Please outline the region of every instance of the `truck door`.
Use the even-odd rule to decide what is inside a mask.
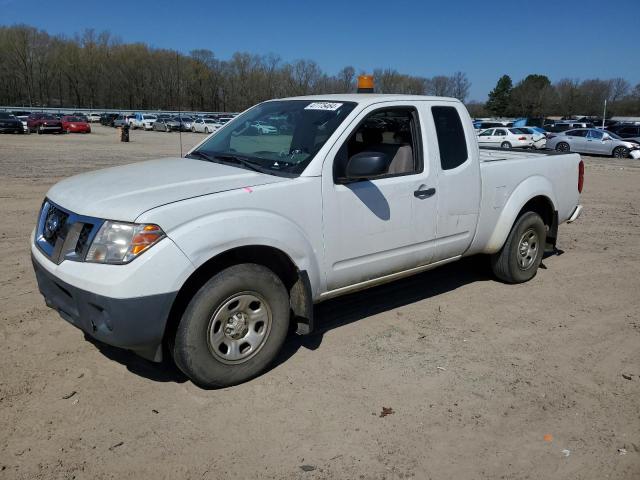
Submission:
[[[437,240],[433,261],[448,259],[463,254],[470,245],[476,230],[481,196],[481,184],[478,151],[470,118],[465,108],[458,102],[436,102],[429,106],[432,119],[429,123],[430,131],[429,144],[437,146],[433,163],[440,170],[438,175],[437,216]]]
[[[323,223],[327,285],[330,290],[355,284],[430,263],[432,257],[435,236],[437,175],[428,162],[431,154],[426,143],[423,114],[412,102],[394,102],[369,106],[356,118],[340,137],[327,156],[323,166],[322,190],[323,200]],[[364,151],[382,152],[390,159],[389,173],[376,179],[351,182],[345,180],[345,168],[349,157]]]

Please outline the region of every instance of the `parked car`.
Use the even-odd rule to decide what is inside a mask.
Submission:
[[[509,149],[512,148],[529,148],[533,146],[532,134],[527,134],[517,128],[510,128],[504,127],[502,128],[490,128],[479,133],[477,137],[479,146],[484,147],[497,147]]]
[[[122,126],[128,125],[128,117],[125,115],[120,114],[115,117],[111,122],[111,126],[115,128],[124,127]]]
[[[204,133],[209,134],[214,132],[223,126],[214,119],[206,118],[201,118],[195,120],[192,124],[192,132]]]
[[[272,134],[278,134],[278,129],[274,126],[263,121],[255,121],[250,124],[250,128],[255,130],[259,134],[263,135]],[[382,119],[377,119],[380,120]]]
[[[181,123],[173,118],[159,118],[152,124],[152,129],[156,131],[162,131],[166,132],[175,131],[180,131],[181,127]]]
[[[623,124],[619,124],[610,130],[610,131],[622,138],[636,141],[640,141],[640,125]]]
[[[561,121],[545,127],[548,132],[558,133],[572,129],[581,128],[595,128],[593,124],[588,122],[568,121]]]
[[[29,133],[29,130],[27,124],[27,122],[28,116],[32,113],[28,111],[12,111],[11,113],[18,119],[22,122],[23,126],[23,129],[25,133]]]
[[[185,158],[167,158],[90,172],[64,180],[47,191],[30,244],[36,279],[47,304],[90,337],[159,362],[168,348],[177,366],[200,387],[223,387],[243,382],[261,373],[276,359],[292,326],[302,335],[314,332],[314,303],[420,272],[475,254],[489,254],[494,274],[505,283],[522,283],[534,278],[545,252],[554,250],[559,225],[579,218],[584,166],[578,154],[554,155],[478,150],[470,118],[462,102],[448,98],[349,94],[267,101],[247,110],[238,119],[191,150]],[[262,121],[277,112],[290,114],[293,136],[254,136],[244,126]],[[367,131],[364,125],[369,118],[383,118],[391,114],[409,126],[403,138],[396,138],[398,131]],[[419,135],[425,124],[431,134]]]
[[[12,114],[7,112],[0,112],[0,133],[24,133],[24,130],[22,122]]]
[[[503,127],[507,125],[501,122],[483,121],[475,121],[473,124],[474,128],[478,132],[491,128],[499,127]]]
[[[29,116],[27,122],[28,128],[30,132],[36,132],[39,134],[50,132],[55,133],[63,133],[62,122],[52,114],[44,113],[36,113]]]
[[[194,121],[192,117],[186,116],[176,116],[172,119],[177,122],[178,122],[179,126],[179,130],[184,131],[191,131],[192,129],[193,121]]]
[[[552,138],[547,140],[547,148],[565,153],[570,152],[604,155],[620,158],[628,158],[632,152],[640,150],[640,143],[619,137],[619,136],[609,131],[592,128],[584,128],[566,131]]]
[[[114,121],[118,116],[118,114],[114,113],[105,113],[100,116],[100,122],[102,125],[109,126],[113,127],[113,123]]]
[[[539,127],[528,126],[518,127],[516,128],[526,134],[531,135],[532,142],[532,147],[535,149],[545,149],[546,145],[547,137],[547,132],[543,128]]]
[[[65,116],[61,118],[62,126],[63,130],[67,133],[91,133],[91,128],[90,124],[81,117],[75,116]]]
[[[157,121],[157,116],[152,114],[142,113],[137,113],[132,117],[130,118],[129,123],[132,129],[140,128],[144,130],[153,130],[153,124]]]
[[[72,116],[78,118],[87,123],[89,123],[89,120],[88,115],[82,112],[74,112],[70,114],[60,114],[60,119],[65,116]]]
[[[98,113],[92,112],[87,115],[87,118],[90,123],[95,123],[100,121],[101,117],[102,116]]]

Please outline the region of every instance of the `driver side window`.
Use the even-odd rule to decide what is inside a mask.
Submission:
[[[413,174],[422,171],[422,162],[419,136],[418,114],[414,107],[394,107],[386,109],[377,110],[366,117],[356,128],[347,141],[343,144],[334,160],[334,178],[336,182],[340,179],[345,177],[346,166],[349,159],[358,153],[369,152],[383,153],[389,162],[387,174],[379,178]]]

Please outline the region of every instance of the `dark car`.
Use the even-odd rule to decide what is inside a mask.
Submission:
[[[13,115],[7,112],[0,112],[0,133],[24,133],[23,123]]]
[[[620,124],[610,129],[612,131],[619,136],[623,138],[640,139],[640,125],[624,124]]]
[[[36,113],[30,115],[27,120],[27,126],[30,132],[36,132],[40,134],[48,132],[61,133],[63,132],[61,120],[52,115],[45,113]]]
[[[113,127],[113,122],[118,116],[118,114],[114,113],[105,113],[100,116],[100,124]]]

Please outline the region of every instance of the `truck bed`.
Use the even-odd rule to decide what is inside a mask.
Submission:
[[[498,251],[524,201],[537,196],[545,196],[549,198],[557,211],[559,224],[568,219],[578,203],[578,195],[577,187],[579,155],[575,153],[563,153],[551,151],[522,150],[518,151],[495,148],[481,148],[479,154],[482,185],[482,194],[479,218],[475,237],[466,255],[478,253],[493,253]]]
[[[496,147],[480,147],[479,152],[480,152],[479,157],[480,162],[490,162],[503,160],[520,159],[527,157],[540,156],[552,156],[562,154],[551,150],[535,150],[513,149],[504,149]]]

